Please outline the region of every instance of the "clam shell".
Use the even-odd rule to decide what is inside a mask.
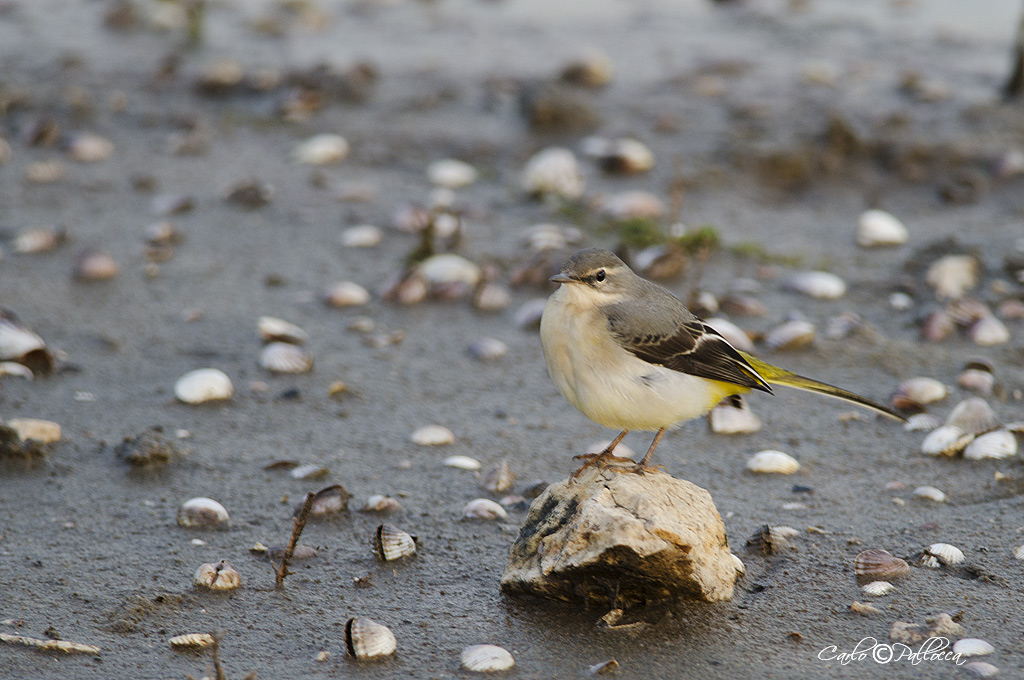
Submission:
[[[959,403],[947,417],[946,424],[957,427],[966,432],[974,434],[982,433],[997,427],[999,423],[998,418],[993,409],[982,399],[975,397],[971,397]]]
[[[299,326],[275,317],[263,316],[258,319],[257,327],[260,338],[265,342],[277,341],[295,344],[304,344],[309,338],[308,333]]]
[[[963,665],[963,669],[968,672],[971,676],[985,678],[993,677],[999,674],[999,668],[990,663],[979,661],[972,661]]]
[[[947,498],[946,494],[940,490],[932,486],[919,486],[913,492],[913,496],[919,498],[936,502],[945,502]]]
[[[508,345],[497,339],[488,337],[484,337],[476,340],[471,343],[468,348],[469,354],[478,360],[487,362],[494,361],[503,357],[508,353]]]
[[[341,281],[330,285],[323,291],[321,298],[326,305],[337,308],[364,305],[370,301],[370,293],[360,285],[350,281]],[[422,293],[425,297],[426,290],[424,286]]]
[[[980,656],[994,653],[995,649],[993,645],[984,640],[976,638],[963,638],[954,643],[952,648],[953,654],[958,654],[963,657]]]
[[[921,445],[921,452],[927,455],[946,455],[950,456],[955,455],[961,451],[975,438],[974,434],[966,433],[959,427],[947,424],[936,428],[926,436]]]
[[[785,351],[800,349],[814,341],[816,330],[815,326],[810,322],[801,320],[795,320],[782,323],[764,335],[764,344],[772,350]]]
[[[745,434],[759,431],[763,425],[761,419],[751,411],[747,403],[741,399],[739,409],[728,402],[722,402],[709,413],[708,418],[710,427],[713,432],[721,434]]]
[[[885,550],[874,549],[860,552],[854,560],[854,570],[858,578],[869,581],[888,581],[909,575],[910,567],[905,560],[895,557]]]
[[[33,371],[26,366],[22,364],[9,361],[0,361],[0,377],[7,375],[21,377],[30,380],[34,379]]]
[[[727,319],[719,317],[713,317],[706,320],[705,323],[725,338],[731,345],[737,349],[750,353],[754,352],[755,348],[750,336],[737,325]]]
[[[918,413],[909,416],[903,427],[905,431],[918,431],[929,432],[941,426],[944,422],[939,417],[929,413]]]
[[[995,385],[995,375],[990,371],[982,370],[974,368],[968,368],[958,376],[957,383],[961,388],[986,396],[991,394]]]
[[[356,617],[348,620],[345,625],[345,641],[348,652],[357,659],[373,659],[391,655],[395,652],[397,644],[395,637],[391,630],[385,626],[371,619],[363,617]]]
[[[309,516],[322,518],[327,515],[338,513],[347,510],[349,501],[352,496],[341,484],[330,486],[320,490],[315,494]],[[296,517],[301,512],[302,502],[296,508],[294,513]]]
[[[12,418],[3,423],[14,430],[22,441],[33,440],[45,444],[59,443],[62,437],[62,430],[60,424],[50,421],[32,418]]]
[[[977,460],[989,458],[1000,459],[1016,455],[1018,448],[1014,434],[1004,429],[999,429],[977,436],[964,450],[964,459]]]
[[[449,467],[465,470],[476,471],[481,469],[482,465],[479,460],[466,456],[457,455],[446,458],[443,462],[443,464]]]
[[[177,522],[180,526],[188,528],[201,528],[205,529],[222,527],[230,520],[228,513],[222,504],[212,499],[204,497],[197,497],[186,501],[179,508],[177,514]]]
[[[817,299],[838,299],[846,293],[847,287],[845,282],[839,277],[829,272],[817,271],[809,271],[794,275],[786,283],[787,288]]]
[[[1009,330],[1003,322],[993,315],[986,315],[973,323],[968,330],[968,335],[973,342],[980,346],[991,346],[1005,344],[1011,340],[1011,335]]]
[[[936,543],[929,546],[926,551],[926,554],[936,558],[944,565],[957,565],[963,563],[966,559],[964,554],[958,547],[945,543]]]
[[[488,491],[496,494],[503,493],[511,488],[515,483],[517,476],[512,470],[507,459],[502,459],[498,465],[485,474],[481,485]]]
[[[384,513],[395,512],[399,512],[404,510],[403,506],[393,497],[378,494],[370,496],[361,510],[365,512],[380,512]]]
[[[230,399],[233,395],[234,391],[230,378],[220,370],[211,368],[193,370],[179,378],[174,387],[175,397],[182,402],[192,404],[197,404],[209,401]]]
[[[739,576],[745,575],[746,571],[745,565],[739,557],[735,553],[731,553],[732,560],[736,571]]]
[[[411,441],[417,445],[431,446],[448,445],[454,443],[455,439],[454,435],[450,429],[440,425],[428,425],[420,428],[413,432],[411,436]]]
[[[915,410],[924,405],[937,402],[946,398],[949,393],[948,388],[941,382],[931,377],[915,377],[903,381],[898,387],[891,398],[891,402],[894,408],[902,410]]]
[[[50,227],[32,227],[19,232],[12,241],[12,248],[16,253],[31,254],[45,252],[54,248],[61,244],[65,238],[64,232]]]
[[[414,555],[416,551],[416,542],[415,537],[400,529],[390,524],[384,523],[377,527],[374,539],[375,552],[382,561],[393,561]]]
[[[345,138],[336,134],[319,134],[309,138],[297,146],[292,153],[292,157],[295,162],[312,165],[326,165],[340,162],[346,157],[349,151],[349,144]]]
[[[213,636],[207,633],[193,633],[174,636],[167,641],[172,647],[179,648],[204,648],[213,644],[214,640]]]
[[[859,216],[856,237],[857,244],[863,247],[876,247],[900,245],[907,242],[909,235],[907,228],[901,221],[890,213],[878,209],[866,211]]]
[[[797,471],[800,467],[799,462],[791,456],[783,452],[775,450],[765,450],[755,454],[747,461],[746,466],[751,472],[763,474],[791,474]]]
[[[241,577],[237,570],[224,559],[215,564],[211,563],[202,564],[194,574],[194,584],[198,587],[205,588],[216,591],[226,591],[238,588],[241,584]]]
[[[455,254],[447,253],[429,257],[420,263],[417,268],[418,273],[432,286],[443,284],[463,284],[469,287],[473,287],[480,281],[482,273],[480,267],[467,259]]]
[[[486,520],[507,519],[507,513],[501,505],[491,500],[482,498],[473,500],[465,505],[462,512],[462,518],[467,519]]]
[[[427,168],[427,177],[432,184],[442,187],[453,189],[464,187],[473,183],[477,180],[478,174],[476,170],[472,165],[456,159],[443,159],[431,163]]]
[[[476,672],[497,672],[509,670],[515,666],[515,660],[511,653],[499,646],[486,644],[467,646],[461,653],[461,667],[467,671]]]
[[[527,193],[535,195],[552,195],[571,200],[580,199],[584,192],[584,181],[577,160],[570,150],[558,147],[550,147],[535,154],[527,163],[522,173],[521,186]]]
[[[296,466],[289,472],[289,476],[294,479],[305,480],[309,480],[322,479],[329,475],[329,469],[319,464],[306,464]]]
[[[880,597],[888,595],[895,591],[895,586],[886,581],[873,581],[862,586],[861,591],[865,596],[874,597]]]
[[[259,366],[274,373],[304,373],[312,370],[314,363],[313,357],[305,348],[285,342],[271,342],[264,347],[259,358]]]
[[[344,230],[340,237],[340,241],[343,246],[351,248],[364,248],[373,247],[379,245],[383,238],[383,232],[379,227],[372,225],[357,225]]]
[[[929,266],[925,278],[927,283],[935,289],[936,294],[939,299],[959,299],[978,284],[980,267],[976,258],[968,255],[947,255],[937,260]]]

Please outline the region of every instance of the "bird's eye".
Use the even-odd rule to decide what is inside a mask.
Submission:
[[[606,274],[604,270],[602,269],[597,272],[595,276],[595,280],[599,282],[603,282],[606,278]]]

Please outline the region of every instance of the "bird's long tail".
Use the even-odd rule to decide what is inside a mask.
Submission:
[[[772,385],[781,385],[824,395],[850,402],[874,411],[893,419],[901,421],[906,421],[903,417],[889,408],[847,390],[802,376],[770,364],[744,352],[740,352],[749,363],[765,381]]]

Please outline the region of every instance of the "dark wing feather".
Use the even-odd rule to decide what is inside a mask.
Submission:
[[[674,334],[649,334],[642,336],[626,336],[613,314],[608,319],[610,328],[620,341],[625,349],[644,361],[695,376],[732,383],[767,392],[772,393],[770,386],[735,348],[730,345],[717,331],[698,319],[677,324]]]

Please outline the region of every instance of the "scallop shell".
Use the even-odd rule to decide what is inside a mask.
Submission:
[[[477,460],[468,456],[457,455],[446,458],[442,463],[446,466],[464,470],[476,471],[481,469],[482,464]]]
[[[222,504],[212,499],[204,497],[197,497],[184,502],[179,508],[177,514],[177,522],[180,526],[188,528],[201,528],[206,529],[222,527],[230,520],[228,513]]]
[[[182,376],[176,383],[174,389],[176,398],[182,402],[192,404],[197,404],[209,401],[230,399],[233,395],[234,391],[230,378],[223,372],[217,369],[207,368],[194,370]]]
[[[741,400],[738,408],[727,402],[720,403],[708,415],[709,424],[713,432],[721,434],[745,434],[760,431],[763,425],[762,420],[752,412],[745,401]]]
[[[440,425],[428,425],[420,428],[413,432],[411,436],[411,441],[416,444],[420,445],[429,446],[448,445],[454,443],[455,439],[454,435],[450,429]]]
[[[400,529],[390,524],[385,523],[378,526],[374,539],[375,552],[382,561],[392,561],[412,556],[416,553],[416,542],[415,537]]]
[[[264,342],[271,342],[276,341],[294,344],[304,344],[309,337],[306,331],[294,324],[275,317],[263,316],[258,319],[257,327],[259,335]]]
[[[934,288],[939,299],[959,299],[978,284],[980,267],[976,258],[968,255],[947,255],[937,260],[929,266],[925,277],[928,284]]]
[[[486,644],[467,646],[461,653],[461,667],[467,671],[476,672],[497,672],[509,670],[515,666],[515,660],[511,653],[499,646]]]
[[[490,520],[507,519],[507,513],[501,505],[489,499],[475,499],[465,505],[462,512],[462,518],[467,519]]]
[[[476,340],[471,343],[468,348],[469,354],[478,360],[487,362],[494,361],[503,357],[508,353],[508,345],[497,339],[488,337],[484,337]]]
[[[725,338],[731,345],[737,349],[750,353],[754,352],[755,348],[750,336],[737,325],[730,320],[719,317],[713,317],[706,320],[705,323]]]
[[[829,272],[817,271],[809,271],[796,274],[785,283],[787,288],[817,299],[837,299],[843,296],[847,290],[846,283],[839,277]]]
[[[927,455],[946,455],[950,456],[955,455],[961,451],[975,438],[974,434],[966,433],[959,427],[947,424],[936,428],[926,436],[921,445],[921,452]]]
[[[111,141],[101,136],[90,133],[82,133],[74,136],[67,145],[67,155],[73,160],[80,162],[98,162],[108,158],[114,153],[114,146]]]
[[[862,586],[861,591],[865,596],[874,597],[880,597],[888,595],[895,591],[897,589],[892,584],[886,581],[873,581]]]
[[[50,421],[32,418],[12,418],[3,423],[14,430],[22,441],[33,440],[45,444],[59,443],[62,437],[62,430],[60,424]]]
[[[964,450],[964,459],[977,460],[989,458],[1000,459],[1016,455],[1018,448],[1014,434],[1005,429],[999,429],[977,436]]]
[[[340,237],[341,244],[346,247],[355,248],[364,248],[373,247],[379,245],[383,238],[383,232],[379,227],[372,225],[357,225],[349,228],[343,231]]]
[[[352,496],[342,485],[336,484],[320,490],[315,494],[310,511],[310,517],[320,517],[345,511],[348,507],[348,503]],[[300,503],[295,510],[295,517],[301,512],[302,504]]]
[[[375,659],[393,654],[396,650],[397,643],[394,635],[389,628],[371,619],[363,617],[356,617],[348,620],[345,625],[345,641],[348,652],[357,659]]]
[[[951,566],[963,563],[966,559],[964,554],[958,547],[945,543],[937,543],[929,546],[925,552],[929,555],[939,560],[942,564]]]
[[[119,273],[119,265],[109,253],[97,250],[88,250],[81,253],[76,260],[74,271],[74,277],[84,281],[99,281],[111,279]]]
[[[515,483],[517,476],[512,470],[506,458],[502,459],[499,464],[484,475],[482,483],[483,488],[492,493],[499,494],[509,490]]]
[[[58,246],[65,240],[66,234],[51,227],[32,227],[19,232],[12,241],[13,252],[24,254],[32,254],[45,252]]]
[[[577,160],[571,151],[558,147],[550,147],[535,154],[527,163],[522,174],[521,185],[526,192],[535,195],[552,195],[571,200],[579,199],[584,194],[584,181]]]
[[[225,560],[220,560],[217,564],[205,563],[198,568],[194,576],[194,584],[198,587],[205,588],[216,591],[225,591],[237,589],[241,584],[241,578],[239,572],[229,563]]]
[[[476,170],[472,165],[456,159],[443,159],[431,163],[427,168],[427,177],[432,184],[451,189],[461,188],[472,184],[477,180],[478,174]]]
[[[885,550],[874,549],[860,552],[854,560],[855,573],[858,578],[870,581],[887,581],[909,575],[910,567],[905,560],[895,557]]]
[[[775,450],[765,450],[755,454],[746,462],[746,468],[752,472],[764,474],[791,474],[797,471],[800,467],[799,462],[791,456],[783,452]]]
[[[941,382],[931,377],[915,377],[903,381],[892,396],[891,402],[894,408],[902,410],[915,410],[924,405],[937,402],[946,398],[949,393],[948,388]]]
[[[1014,558],[1020,560],[1024,560],[1024,544],[1015,548],[1013,552]]]
[[[997,427],[999,423],[998,418],[993,409],[982,399],[975,397],[971,397],[959,403],[947,417],[946,424],[957,427],[966,432],[974,434],[982,433]]]
[[[393,497],[378,494],[370,496],[361,510],[365,512],[379,512],[384,513],[395,512],[399,512],[404,510],[403,506]]]
[[[932,486],[919,486],[913,492],[913,496],[919,498],[936,502],[945,502],[947,498],[946,494],[940,490]]]
[[[1009,330],[1003,322],[993,315],[989,314],[984,316],[973,323],[968,330],[968,335],[975,344],[981,346],[991,346],[1005,344],[1011,340],[1011,335]]]
[[[993,645],[984,640],[976,638],[963,638],[954,643],[952,649],[953,653],[965,657],[988,655],[994,653],[995,649]]]
[[[863,247],[875,247],[900,245],[907,242],[909,233],[905,225],[897,218],[890,213],[878,209],[866,211],[859,216],[856,238],[857,244]]]
[[[341,281],[330,285],[323,291],[321,298],[326,305],[337,308],[364,305],[370,301],[370,293],[360,285],[350,281]],[[424,296],[426,291],[424,286],[423,292]]]
[[[813,342],[816,332],[815,326],[811,322],[800,320],[793,320],[785,322],[766,333],[764,337],[764,344],[772,350],[786,351],[799,349]]]
[[[271,342],[264,347],[259,358],[259,366],[274,373],[304,373],[312,370],[314,363],[313,357],[305,348],[285,342]]]
[[[214,638],[211,634],[205,633],[192,633],[175,636],[169,639],[168,642],[172,647],[179,648],[204,648],[214,644]]]
[[[349,151],[349,144],[345,138],[336,134],[319,134],[309,138],[297,146],[292,153],[292,157],[295,162],[311,165],[326,165],[340,162],[346,157]]]

